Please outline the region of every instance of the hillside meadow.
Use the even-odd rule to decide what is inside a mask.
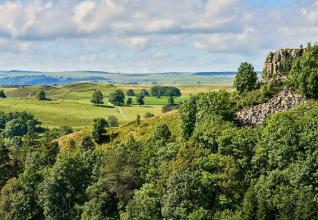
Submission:
[[[133,89],[137,93],[144,89],[150,90],[151,86],[147,85],[128,85],[118,84],[118,85],[98,83],[79,83],[62,86],[26,86],[7,88],[2,88],[8,97],[0,100],[0,111],[7,112],[18,111],[20,112],[25,111],[31,113],[42,122],[43,126],[51,128],[68,125],[76,129],[81,129],[90,126],[94,118],[106,118],[112,115],[118,118],[121,125],[125,124],[134,120],[138,114],[142,117],[148,112],[157,116],[162,114],[161,111],[163,105],[167,104],[169,98],[165,97],[158,98],[156,97],[145,97],[145,105],[141,106],[137,105],[133,96],[133,106],[114,106],[107,101],[107,95],[119,88],[125,92],[129,89]],[[182,96],[175,98],[175,103],[179,103],[186,100],[191,95],[193,95],[211,90],[225,89],[229,90],[233,87],[227,84],[219,85],[185,85],[178,87],[182,91]],[[105,97],[104,105],[94,106],[90,101],[92,95],[95,90],[101,90]],[[36,92],[42,88],[45,92],[48,100],[40,101],[35,98]]]

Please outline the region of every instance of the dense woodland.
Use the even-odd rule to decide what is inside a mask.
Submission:
[[[91,135],[83,136],[79,143],[70,140],[67,148],[61,149],[55,140],[73,131],[70,127],[49,130],[41,127],[41,123],[28,113],[9,113],[0,115],[1,140],[0,145],[0,219],[137,219],[141,220],[164,219],[189,219],[194,220],[227,219],[318,219],[318,106],[316,101],[318,88],[318,46],[310,46],[302,57],[292,60],[285,68],[288,80],[283,82],[272,81],[266,84],[258,83],[253,66],[247,63],[242,63],[238,70],[235,84],[236,92],[214,91],[192,96],[180,106],[175,118],[178,129],[170,128],[167,123],[159,123],[149,137],[138,139],[131,135],[121,142],[105,146],[116,137],[116,133],[108,133],[110,120],[100,119],[94,120]],[[256,127],[242,126],[235,120],[234,114],[238,109],[264,102],[284,87],[288,87],[308,97],[308,102],[294,109],[272,115],[261,125]],[[139,119],[130,126],[143,126]]]

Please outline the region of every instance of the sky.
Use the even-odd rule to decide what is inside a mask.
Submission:
[[[51,0],[14,0],[8,1],[0,0],[0,70],[27,70],[50,71],[93,70],[130,73],[157,72],[165,72],[228,71],[235,71],[241,62],[246,61],[252,63],[256,70],[262,70],[264,59],[267,53],[282,48],[298,47],[309,42],[316,42],[318,37],[318,0],[83,0]]]

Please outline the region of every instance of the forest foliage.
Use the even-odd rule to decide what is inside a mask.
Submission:
[[[111,140],[114,134],[108,134],[108,121],[100,118],[94,121],[91,135],[83,137],[78,147],[74,142],[66,149],[60,150],[55,140],[70,129],[45,130],[33,116],[26,113],[0,114],[1,141],[0,156],[1,188],[0,201],[0,219],[136,219],[140,220],[157,219],[317,219],[318,213],[318,108],[315,99],[294,109],[272,115],[259,127],[240,126],[233,115],[237,109],[245,105],[247,95],[253,102],[261,96],[276,92],[282,86],[275,83],[272,87],[259,89],[240,94],[223,91],[212,91],[191,97],[181,105],[174,123],[178,124],[176,132],[166,123],[159,123],[147,138],[137,139],[132,135],[127,135],[122,142],[114,142],[106,147],[103,143]],[[297,67],[304,57],[294,62],[290,74],[294,74]],[[131,126],[144,127],[140,116]],[[158,119],[153,117],[147,123]]]

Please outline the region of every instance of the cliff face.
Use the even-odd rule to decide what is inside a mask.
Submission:
[[[284,89],[279,93],[265,103],[261,104],[248,108],[244,109],[240,111],[236,112],[236,117],[239,122],[243,125],[248,125],[255,126],[260,124],[269,116],[277,112],[285,111],[305,102],[305,98],[302,96],[294,93],[286,89]]]
[[[284,59],[288,57],[295,58],[302,56],[304,50],[299,48],[300,49],[279,49],[279,50],[275,52],[271,52],[266,56],[263,71],[263,82],[267,82],[273,79],[280,80],[285,80],[287,76],[283,76],[281,71],[280,68]]]
[[[246,108],[236,112],[236,117],[239,122],[243,125],[247,125],[256,126],[260,124],[269,116],[277,112],[285,111],[305,102],[305,97],[297,94],[285,88],[265,103],[257,105],[252,107]],[[306,50],[298,48],[300,49],[280,49],[275,52],[271,52],[266,56],[265,61],[263,72],[263,77],[262,82],[267,83],[273,80],[284,80],[287,78],[282,74],[281,68],[285,58],[297,58],[303,55]]]

